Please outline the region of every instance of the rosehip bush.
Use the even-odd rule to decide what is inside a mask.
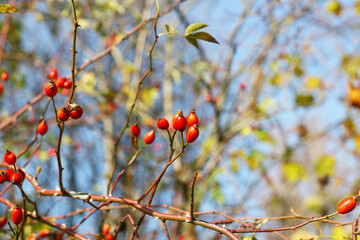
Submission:
[[[0,5],[0,140],[4,157],[0,164],[0,239],[249,239],[356,239],[360,228],[356,204],[359,197],[360,115],[360,55],[358,49],[359,1],[181,1],[84,1],[71,0],[67,1],[10,1]]]

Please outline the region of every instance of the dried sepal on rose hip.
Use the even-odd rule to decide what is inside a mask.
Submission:
[[[5,162],[10,165],[14,165],[16,162],[16,155],[12,152],[7,149],[5,152],[4,157]]]
[[[77,119],[81,118],[81,117],[83,114],[83,108],[78,104],[72,104],[71,107],[70,117],[73,119]]]
[[[18,185],[21,185],[22,184],[24,180],[24,176],[19,172],[15,172],[11,175],[10,179],[11,183]]]
[[[177,117],[178,117],[181,112],[182,114],[182,109],[179,109],[174,115],[172,121],[172,126],[176,125],[175,124],[175,121]]]
[[[0,172],[0,176],[1,174],[4,180],[5,181],[10,182],[11,175],[15,172],[11,169],[2,169]]]
[[[58,90],[56,85],[53,80],[50,80],[45,86],[44,91],[48,97],[55,97],[57,93]]]
[[[70,112],[66,107],[62,107],[60,108],[59,108],[57,112],[57,116],[59,120],[64,122],[65,121],[69,120],[70,116]]]
[[[355,209],[356,205],[357,202],[356,197],[349,197],[344,199],[338,204],[337,209],[338,213],[343,214],[349,213],[350,212]]]

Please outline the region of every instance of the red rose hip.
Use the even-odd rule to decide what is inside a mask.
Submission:
[[[2,81],[7,81],[9,77],[9,74],[6,72],[2,72],[1,75],[1,77],[0,77]]]
[[[165,130],[169,128],[169,121],[168,123],[167,119],[163,118],[158,118],[157,123],[157,127],[162,130]]]
[[[180,108],[177,112],[176,114],[175,112],[175,116],[174,114],[172,121],[172,126],[174,126],[176,118],[178,117],[181,112],[182,115],[182,111]]]
[[[6,225],[7,223],[7,218],[5,217],[1,217],[0,220],[0,228]]]
[[[155,139],[155,132],[156,131],[152,130],[147,133],[146,134],[144,137],[144,142],[147,144],[151,144]]]
[[[353,197],[348,197],[343,200],[338,204],[337,209],[338,213],[343,214],[345,214],[352,211],[356,206],[356,199]]]
[[[185,117],[183,115],[182,111],[180,110],[179,109],[178,113],[175,114],[173,120],[173,128],[179,131],[184,131],[186,129],[187,125],[187,123]]]
[[[76,105],[73,109],[73,110],[70,114],[71,118],[74,119],[79,119],[83,114],[83,109],[80,105]]]
[[[63,88],[64,86],[65,81],[66,83],[66,78],[64,77],[59,77],[61,78],[57,78],[55,82],[55,83],[58,89],[59,88]]]
[[[131,128],[131,132],[133,136],[139,136],[141,132],[141,131],[140,127],[136,124],[133,124]]]
[[[67,121],[70,117],[70,112],[68,112],[68,110],[64,107],[60,108],[59,108],[57,112],[57,116],[60,121]]]
[[[45,89],[44,90],[46,94],[48,97],[52,97],[56,96],[58,89],[57,91],[57,87],[55,83],[53,82],[55,81],[51,81],[45,85]]]
[[[18,172],[14,172],[11,176],[10,181],[14,184],[19,185],[23,183],[24,179],[24,178],[22,174]]]
[[[102,228],[102,233],[105,235],[109,233],[110,232],[110,228],[111,228],[110,224],[106,223],[105,223]]]
[[[48,129],[47,123],[45,121],[41,121],[38,125],[37,128],[37,132],[41,135],[47,134],[46,133]]]
[[[187,132],[186,135],[186,139],[188,143],[192,143],[193,142],[198,138],[199,134],[199,132],[197,124],[194,124],[196,125],[190,127]]]
[[[4,158],[5,162],[9,164],[10,165],[14,165],[16,162],[16,155],[12,152],[8,150],[7,149],[4,155]]]
[[[5,181],[11,182],[10,181],[10,179],[11,177],[14,172],[13,170],[9,169],[2,169],[0,172],[0,173],[2,176],[4,180]]]
[[[189,127],[190,127],[196,124],[199,124],[199,121],[194,109],[193,109],[189,115],[187,119]]]
[[[18,225],[22,222],[23,216],[23,212],[21,208],[17,207],[15,209],[14,207],[11,213],[11,218],[14,224]]]
[[[58,74],[57,75],[57,70],[58,69],[54,68],[49,72],[48,77],[51,79],[56,79]]]
[[[65,81],[63,84],[63,88],[70,89],[72,85],[72,81]]]

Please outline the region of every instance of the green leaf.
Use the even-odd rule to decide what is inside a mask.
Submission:
[[[311,106],[314,102],[314,97],[311,95],[306,95],[298,94],[300,95],[296,95],[296,105],[299,106]]]
[[[260,151],[255,149],[252,149],[250,153],[247,160],[248,162],[249,168],[252,170],[259,168],[262,164],[262,162],[266,159],[266,155]]]
[[[166,27],[167,32],[170,32],[170,26],[167,24],[165,24],[165,29]]]
[[[186,39],[189,43],[197,48],[199,48],[198,44],[197,39],[192,38],[188,37],[185,37]]]
[[[218,44],[220,43],[212,36],[208,33],[204,32],[198,32],[190,35],[186,35],[186,38],[192,38],[196,39],[210,42]]]
[[[237,160],[236,156],[232,156],[230,159],[230,167],[233,172],[237,172],[239,171],[239,167],[237,163]]]
[[[254,136],[259,140],[267,143],[276,144],[276,142],[269,133],[261,129],[256,129],[254,132]]]
[[[222,191],[221,190],[220,184],[218,182],[214,182],[214,183],[211,188],[210,193],[211,197],[216,203],[220,205],[224,205],[225,203],[225,198]]]
[[[14,12],[18,12],[20,11],[16,8],[8,4],[0,4],[0,13],[9,13]]]
[[[185,33],[186,36],[189,35],[194,32],[203,28],[207,27],[209,25],[198,23],[194,23],[192,24],[191,24],[186,28]]]

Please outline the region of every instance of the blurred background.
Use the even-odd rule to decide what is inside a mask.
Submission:
[[[200,136],[168,170],[159,187],[152,204],[168,204],[188,211],[190,200],[190,184],[195,171],[200,172],[195,191],[196,211],[219,211],[236,218],[292,216],[291,208],[295,213],[309,217],[335,213],[337,204],[346,197],[358,194],[360,179],[359,175],[360,137],[358,129],[359,121],[360,95],[359,69],[360,65],[360,2],[355,0],[334,1],[262,0],[193,0],[183,2],[158,19],[158,33],[166,32],[165,23],[182,33],[190,23],[202,23],[210,25],[204,30],[216,38],[220,45],[199,41],[199,50],[180,36],[165,35],[160,37],[153,52],[153,72],[143,83],[129,124],[138,123],[142,130],[139,140],[139,147],[143,144],[142,138],[146,132],[156,127],[156,117],[165,117],[170,121],[180,107],[187,116],[193,108],[200,119]],[[67,189],[106,195],[106,182],[110,169],[114,142],[123,127],[140,78],[149,68],[148,50],[154,39],[153,22],[150,22],[115,48],[111,53],[91,64],[76,75],[77,86],[74,101],[84,108],[83,118],[66,123],[61,152],[64,169],[64,184]],[[70,75],[73,23],[70,1],[53,1],[19,0],[10,2],[19,9],[20,13],[0,14],[0,71],[7,71],[10,76],[4,87],[0,103],[0,124],[42,92],[50,69],[56,66],[60,76]],[[80,0],[76,2],[79,22],[76,65],[79,66],[131,31],[138,23],[156,14],[156,2],[152,0]],[[136,199],[148,188],[166,163],[169,152],[168,135],[156,128],[156,141],[146,147],[121,179],[113,195]],[[43,166],[38,178],[43,187],[56,189],[58,172],[55,153],[58,133],[53,110],[49,107],[44,115],[50,130],[43,138],[39,149],[34,155],[35,145],[18,161],[20,165],[31,159],[25,170],[34,176],[38,165]],[[1,129],[0,142],[4,152],[6,148],[19,152],[30,143],[47,101],[45,96],[10,126]],[[24,189],[32,199],[36,200],[43,216],[58,216],[89,206],[81,201],[64,198],[38,197],[29,182],[24,182]],[[316,236],[339,239],[351,236],[351,226],[340,227],[327,223],[315,223],[294,231],[282,232],[284,239],[309,239]],[[121,218],[129,213],[137,220],[141,215],[137,212],[127,208],[109,211],[99,211],[80,226],[78,231],[85,234],[95,234],[100,227],[100,222],[110,223],[113,229]],[[220,239],[210,230],[188,224],[167,222],[172,239]],[[136,152],[131,143],[131,134],[128,128],[118,147],[118,172],[122,170]],[[161,223],[147,216],[139,232],[142,239],[166,239]],[[295,225],[305,220],[283,219],[263,222],[262,228],[289,226]],[[55,220],[70,226],[77,224],[87,213]],[[21,202],[21,195],[14,187],[2,195],[14,202]],[[127,239],[132,233],[132,224],[124,224],[117,239]],[[57,107],[66,104],[69,92],[64,90],[54,98]],[[344,216],[336,216],[335,221],[349,222],[357,216],[356,211]],[[279,235],[272,233],[255,234],[256,239],[281,239]],[[31,224],[24,229],[27,234],[47,227],[39,224]],[[225,217],[207,214],[198,217],[211,222]],[[165,10],[176,1],[159,0],[161,10]],[[155,208],[160,211],[174,213],[171,209]],[[240,227],[239,223],[225,225],[232,228]],[[178,137],[175,148],[180,150],[180,142]],[[0,211],[5,214],[6,208],[0,204]]]

